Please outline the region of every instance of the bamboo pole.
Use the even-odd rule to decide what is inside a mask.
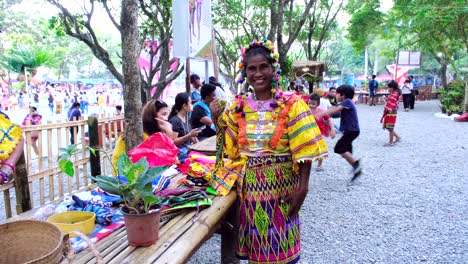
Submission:
[[[99,123],[97,118],[92,116],[91,116],[89,117],[88,118],[88,123],[89,143],[90,147],[96,149],[99,147],[98,123]],[[90,159],[91,175],[95,176],[100,175],[101,175],[100,154],[98,150],[94,155],[90,152]]]
[[[31,195],[29,186],[28,181],[28,173],[24,152],[20,157],[20,158],[16,164],[16,172],[13,174],[15,186],[16,206],[16,210],[18,214],[29,210],[32,208]]]

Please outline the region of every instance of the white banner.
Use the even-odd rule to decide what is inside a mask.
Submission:
[[[421,52],[419,51],[398,51],[398,65],[407,66],[420,66],[421,62]]]
[[[172,0],[172,12],[173,34],[173,47],[174,57],[185,58],[189,57],[189,14],[187,11],[189,8],[189,2],[186,0]]]
[[[173,4],[172,13],[173,17],[174,51],[174,57],[184,58],[188,57],[205,60],[212,60],[212,44],[211,33],[212,29],[211,8],[211,0],[173,0]]]

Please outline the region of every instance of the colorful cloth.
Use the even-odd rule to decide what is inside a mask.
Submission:
[[[105,226],[98,224],[96,224],[94,231],[87,236],[90,238],[91,242],[95,243],[101,240],[125,225],[122,212],[119,210],[114,210],[114,212],[112,220],[112,224]],[[87,242],[80,237],[75,237],[73,238],[69,238],[73,249],[77,254],[88,247]]]
[[[249,259],[250,263],[293,263],[299,260],[300,254],[300,227],[299,214],[292,217],[288,217],[289,204],[285,203],[281,203],[281,199],[287,196],[299,188],[300,178],[298,174],[294,172],[293,166],[292,156],[265,156],[267,157],[250,158],[247,163],[245,177],[245,182],[242,188],[243,197],[240,201],[240,209],[239,248],[237,253],[241,259]]]
[[[27,114],[27,115],[24,119],[21,125],[23,126],[28,125],[37,125],[42,120],[42,116],[38,114],[34,114],[32,117],[30,114]]]
[[[0,111],[0,161],[4,161],[8,160],[9,156],[15,149],[18,144],[23,138],[23,134],[21,128],[17,125],[11,122],[6,114]]]
[[[383,115],[381,119],[381,123],[383,123],[383,127],[384,129],[393,130],[395,126],[397,117],[397,110],[399,106],[399,94],[397,93],[392,93],[389,97],[385,106]]]
[[[315,119],[318,126],[323,136],[328,137],[329,137],[330,131],[329,122],[331,122],[330,117],[329,115],[326,115],[319,119]],[[319,108],[318,107],[315,113],[316,114],[323,112],[323,110]]]
[[[239,100],[235,103],[224,113],[221,125],[224,137],[221,141],[225,152],[229,157],[231,166],[227,168],[227,161],[222,168],[218,168],[212,184],[218,192],[227,194],[232,180],[237,181],[237,187],[240,203],[240,222],[238,254],[240,258],[247,259],[252,263],[293,263],[299,260],[300,254],[300,225],[298,215],[290,219],[287,215],[289,204],[279,203],[282,199],[299,188],[300,179],[298,162],[314,161],[328,155],[327,147],[308,105],[296,95],[285,93],[284,107],[277,107],[273,110],[269,106],[271,101],[257,102],[251,97],[244,99],[242,113],[235,110],[239,110]],[[228,174],[227,181],[223,172],[230,171],[235,173]],[[240,144],[243,136],[246,140],[246,144]]]

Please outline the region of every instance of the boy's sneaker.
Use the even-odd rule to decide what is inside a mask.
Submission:
[[[358,160],[353,164],[353,177],[351,178],[351,182],[352,182],[358,178],[362,173],[363,172],[361,164],[361,162],[362,161]]]

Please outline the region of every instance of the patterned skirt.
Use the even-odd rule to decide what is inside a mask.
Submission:
[[[394,129],[397,117],[396,111],[392,111],[385,116],[383,124],[383,128],[385,129],[392,130]]]
[[[300,226],[299,215],[290,218],[287,214],[289,208],[289,204],[280,202],[281,200],[298,188],[300,178],[298,174],[293,171],[293,164],[291,156],[269,156],[263,157],[249,158],[246,165],[245,177],[240,192],[240,215],[239,238],[239,248],[237,252],[240,259],[248,259],[250,263],[296,263],[300,258]]]

